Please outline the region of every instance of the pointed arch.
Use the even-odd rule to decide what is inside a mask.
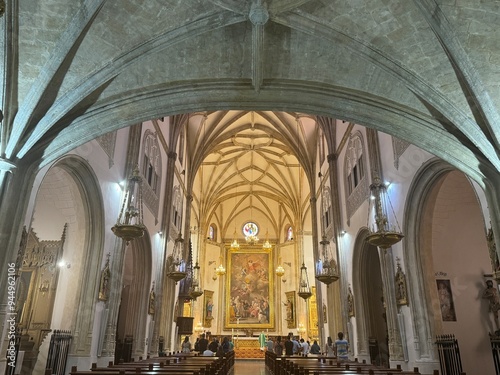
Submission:
[[[442,160],[435,158],[425,163],[416,174],[409,189],[404,211],[403,230],[405,236],[403,243],[404,260],[406,265],[408,281],[408,294],[411,301],[428,301],[428,295],[425,284],[421,248],[421,239],[422,223],[420,217],[428,197],[436,183],[446,174],[454,170],[453,166]],[[418,360],[429,361],[436,360],[433,342],[434,334],[432,324],[433,320],[428,307],[425,303],[412,303],[410,306],[416,358]]]
[[[85,265],[80,276],[81,283],[77,295],[77,305],[71,329],[73,333],[73,339],[70,354],[75,355],[90,355],[93,330],[95,305],[97,301],[99,275],[103,256],[105,223],[103,199],[97,177],[88,162],[79,156],[69,155],[56,161],[51,168],[58,167],[64,170],[73,178],[82,198],[84,219],[87,223],[82,260]]]

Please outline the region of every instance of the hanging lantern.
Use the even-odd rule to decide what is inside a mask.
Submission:
[[[116,224],[111,228],[114,234],[125,241],[127,245],[133,240],[137,238],[143,237],[146,229],[143,223],[142,184],[142,179],[138,167],[136,167],[133,172],[133,176],[129,178],[123,202]]]
[[[370,206],[368,219],[370,220],[370,214],[373,212],[372,224],[368,223],[368,227],[370,232],[366,239],[370,244],[384,249],[388,248],[402,240],[404,236],[402,233],[398,223],[388,195],[386,186],[381,181],[379,177],[375,175],[374,182],[370,185],[371,195]],[[390,220],[389,215],[391,215],[392,223]]]
[[[186,277],[186,263],[182,257],[183,249],[183,244],[184,240],[179,232],[179,235],[175,242],[173,251],[172,256],[172,262],[169,268],[169,272],[167,272],[167,276],[176,282],[176,283]]]
[[[300,275],[299,288],[298,295],[305,300],[306,300],[312,296],[312,294],[308,279],[307,270],[307,268],[303,261],[303,263],[300,270]]]
[[[203,291],[201,290],[200,283],[200,267],[198,262],[198,260],[193,268],[193,276],[190,291],[190,295],[195,301],[199,296],[203,295]]]
[[[268,250],[272,249],[272,246],[269,241],[268,236],[268,231],[266,231],[266,238],[263,244],[263,248],[264,250]]]
[[[325,235],[320,243],[322,251],[323,258],[318,260],[316,263],[316,279],[328,286],[330,284],[338,280],[339,278],[337,269],[337,265],[331,254],[329,247],[329,240],[328,242]]]
[[[237,240],[237,234],[235,229],[233,236],[233,240],[230,246],[231,249],[236,250],[240,248],[240,246]]]

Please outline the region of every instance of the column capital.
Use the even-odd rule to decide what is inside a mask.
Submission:
[[[169,152],[168,151],[167,155],[169,159],[173,159],[176,160],[177,158],[177,153],[173,151]]]
[[[0,171],[7,172],[11,172],[15,169],[18,167],[10,160],[4,158],[0,158]]]

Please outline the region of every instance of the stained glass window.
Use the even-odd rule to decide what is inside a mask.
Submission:
[[[252,222],[248,222],[243,226],[243,230],[242,230],[245,237],[253,237],[257,236],[258,232],[259,232],[259,228],[256,223]]]

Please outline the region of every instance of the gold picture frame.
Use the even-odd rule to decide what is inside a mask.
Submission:
[[[249,246],[244,248],[227,250],[226,297],[225,329],[243,329],[252,330],[273,329],[275,320],[274,305],[274,279],[273,264],[270,250]]]
[[[206,328],[211,328],[213,317],[213,310],[214,302],[213,297],[214,291],[204,290],[203,297],[204,295],[203,304],[203,326]]]
[[[287,328],[296,328],[297,326],[296,315],[296,292],[294,291],[290,291],[285,293],[286,298],[286,302],[284,303],[286,307],[285,317],[287,322]]]

